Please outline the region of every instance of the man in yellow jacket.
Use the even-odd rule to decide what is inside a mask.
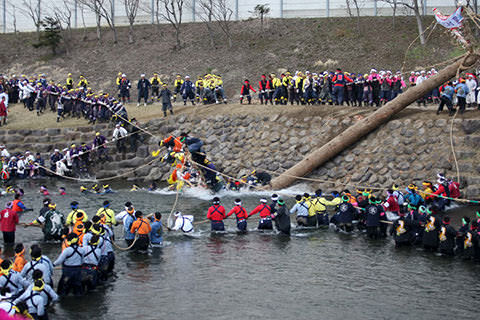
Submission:
[[[308,202],[309,206],[309,215],[307,220],[308,224],[312,226],[316,226],[317,221],[319,227],[329,227],[329,216],[327,212],[326,213],[327,206],[335,206],[339,205],[342,201],[340,197],[337,192],[331,192],[334,197],[331,201],[327,200],[323,195],[321,189],[319,189],[315,192],[315,196],[310,198]]]

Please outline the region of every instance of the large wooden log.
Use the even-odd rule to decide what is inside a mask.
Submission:
[[[318,149],[310,153],[301,161],[271,181],[271,187],[277,190],[287,187],[294,183],[297,179],[296,177],[302,177],[308,174],[347,148],[361,139],[366,135],[391,119],[396,114],[435,88],[456,76],[458,70],[461,72],[470,68],[479,60],[480,55],[471,53],[465,59],[461,59],[442,69],[439,73],[423,82],[419,85],[411,88],[364,119],[358,122]]]

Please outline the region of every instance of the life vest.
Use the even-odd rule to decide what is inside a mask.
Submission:
[[[442,226],[439,234],[439,240],[443,242],[444,241],[447,239],[446,234],[446,227],[444,226]]]
[[[430,217],[429,220],[430,221],[426,224],[425,229],[426,232],[434,231],[435,229],[435,227],[434,222],[435,224],[435,219],[434,217]]]
[[[404,226],[404,222],[403,220],[399,220],[398,223],[398,227],[397,225],[396,232],[397,236],[399,236],[405,233],[406,231],[405,227]]]
[[[472,247],[472,235],[469,231],[468,233],[467,231],[466,236],[464,240],[464,249],[466,249]]]

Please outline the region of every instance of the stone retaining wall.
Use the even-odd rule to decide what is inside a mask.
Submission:
[[[111,148],[114,161],[106,165],[98,165],[96,173],[98,178],[110,177],[127,172],[152,160],[150,152],[158,149],[159,138],[185,131],[204,140],[204,148],[212,162],[228,175],[238,177],[255,169],[259,170],[266,169],[280,173],[292,166],[314,149],[319,147],[343,131],[360,118],[349,117],[344,118],[314,117],[304,118],[300,115],[295,118],[277,115],[265,116],[233,115],[229,116],[219,115],[201,119],[193,116],[178,115],[167,119],[150,120],[146,125],[157,137],[146,137],[145,144],[138,148],[136,154],[131,153],[124,156],[113,153],[115,147]],[[450,144],[450,123],[446,119],[424,120],[402,119],[391,121],[313,172],[309,177],[326,181],[321,183],[308,182],[315,187],[342,189],[346,182],[362,186],[390,186],[394,183],[406,185],[412,182],[419,184],[425,179],[434,181],[437,173],[442,172],[450,176],[457,176]],[[10,151],[40,151],[46,156],[56,148],[63,148],[73,143],[92,142],[95,131],[100,131],[107,136],[111,136],[112,128],[104,124],[94,126],[66,129],[30,130],[0,130],[0,138]],[[461,176],[461,182],[466,198],[480,198],[480,163],[477,159],[480,142],[480,119],[466,120],[456,119],[453,127],[454,143]],[[150,166],[141,168],[124,176],[130,180],[150,181],[166,179],[171,166],[157,162]]]

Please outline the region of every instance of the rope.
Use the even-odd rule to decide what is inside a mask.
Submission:
[[[135,171],[148,166],[155,162],[159,160],[159,158],[155,158],[150,161],[149,162],[137,167],[131,169],[121,174],[115,176],[97,179],[87,179],[71,177],[57,174],[57,173],[53,171],[49,168],[39,165],[38,166],[51,173],[62,178],[69,180],[83,182],[97,182],[113,180],[129,174]]]
[[[433,20],[431,24],[420,34],[410,43],[405,52],[404,57],[404,61],[403,61],[401,70],[402,74],[405,72],[403,72],[406,62],[407,58],[407,54],[412,45],[422,36],[426,33],[425,32],[431,28],[434,23],[435,25],[436,20]]]
[[[173,205],[167,220],[167,223],[170,224],[171,218],[172,213],[174,212],[176,207],[179,196],[179,192],[180,193],[178,189],[177,189],[175,201]],[[168,226],[169,228],[171,227],[169,226]]]
[[[460,177],[459,166],[457,160],[455,151],[454,147],[453,138],[453,128],[455,117],[456,117],[458,113],[458,109],[457,109],[451,121],[450,134],[450,139],[451,149],[455,163],[456,167],[457,175],[457,181],[460,185]]]
[[[117,245],[113,239],[112,240],[112,244],[118,249],[122,251],[127,251],[131,249],[135,244],[137,240],[139,237],[138,233],[136,233],[135,238],[131,245],[128,247],[124,248]]]

